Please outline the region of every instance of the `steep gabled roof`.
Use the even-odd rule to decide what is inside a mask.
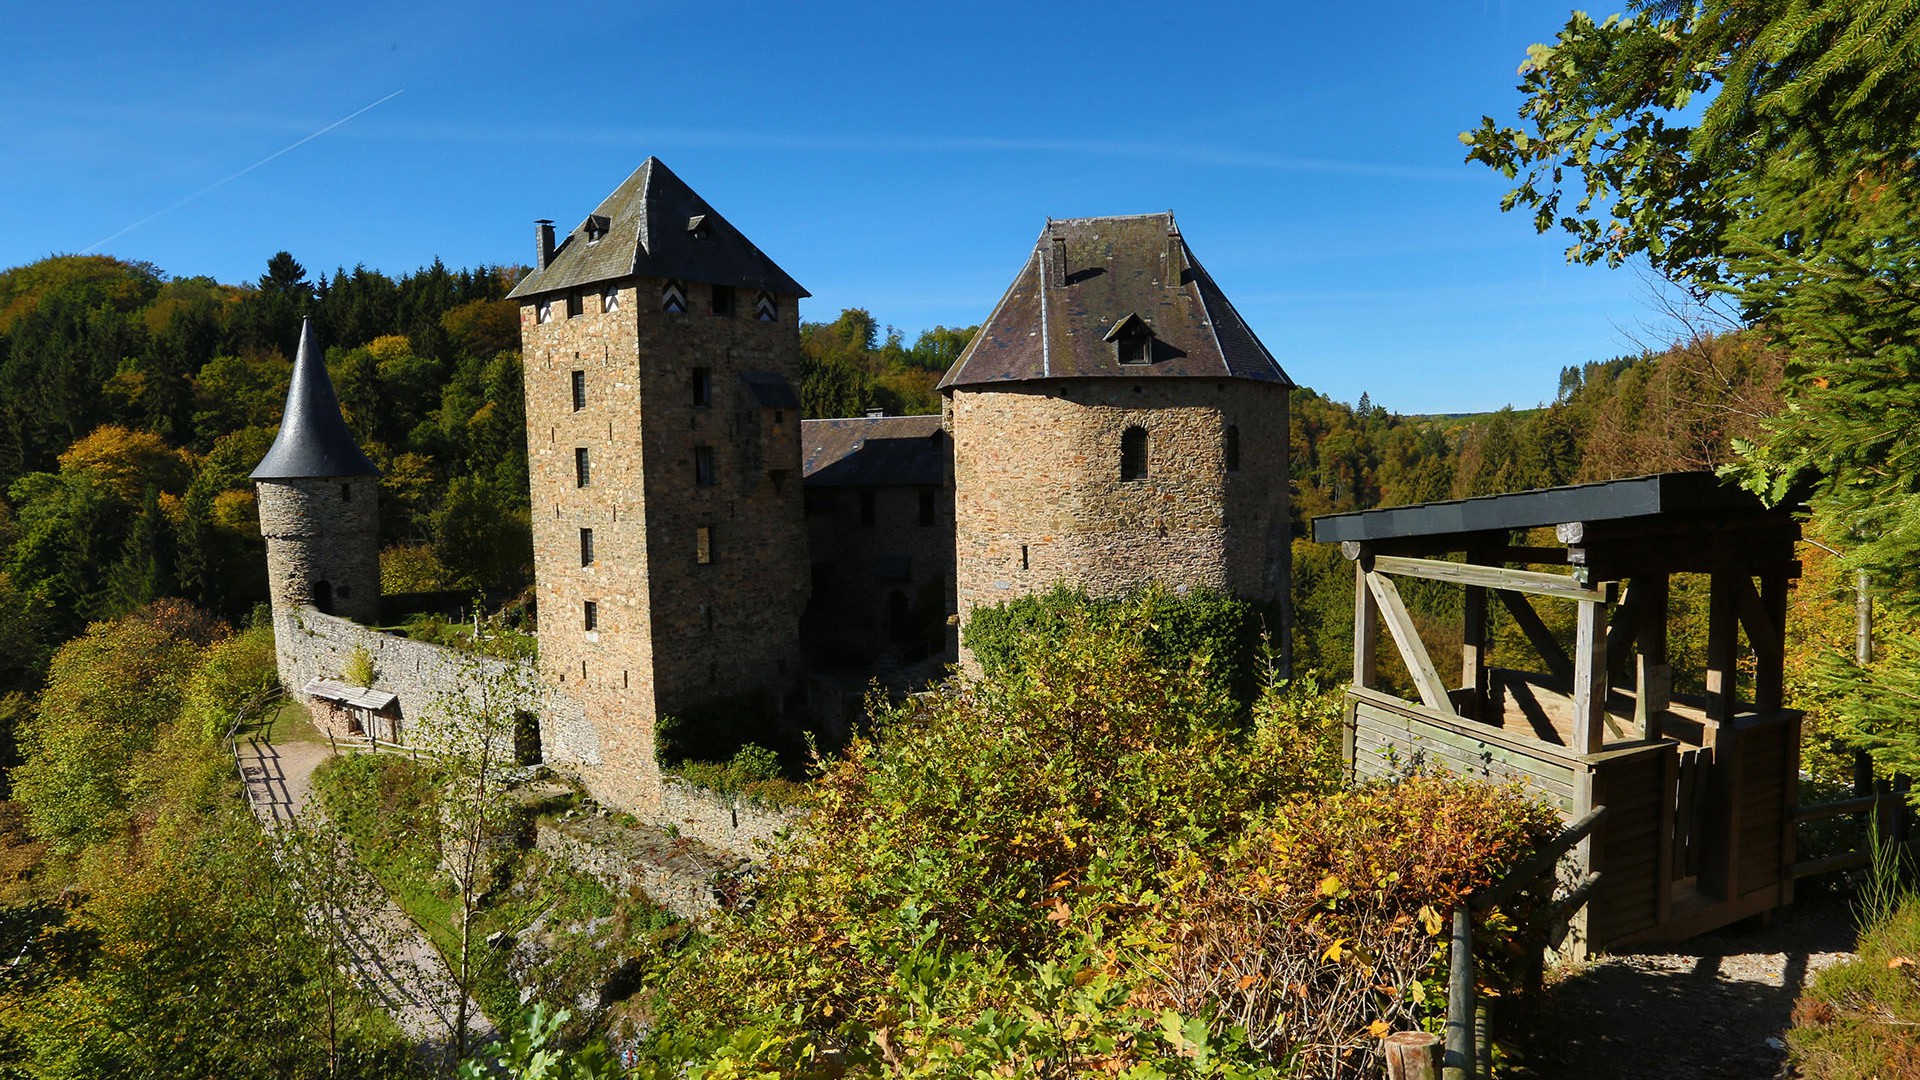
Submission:
[[[1036,379],[1165,376],[1248,379],[1294,385],[1186,246],[1170,212],[1160,214],[1049,221],[1030,256],[992,314],[941,381],[940,389]],[[1110,334],[1131,315],[1152,331],[1150,363],[1122,365]]]
[[[807,486],[938,486],[944,482],[945,444],[941,439],[942,417],[936,415],[805,420],[802,425],[803,472]]]
[[[593,285],[632,276],[670,278],[757,289],[794,298],[810,295],[655,157],[650,157],[559,243],[545,268],[531,271],[508,296],[513,299]]]
[[[364,455],[344,421],[310,322],[304,320],[285,409],[275,441],[251,475],[253,479],[325,478],[378,475],[379,469]]]

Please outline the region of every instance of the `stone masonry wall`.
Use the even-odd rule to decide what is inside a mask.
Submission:
[[[792,297],[779,298],[776,321],[757,320],[752,292],[742,289],[731,315],[710,315],[708,285],[688,282],[685,313],[662,311],[660,279],[635,278],[618,283],[613,311],[591,290],[570,319],[565,296],[533,298],[521,310],[542,670],[551,687],[580,702],[599,745],[601,765],[582,774],[594,796],[607,805],[652,818],[661,801],[654,735],[658,718],[737,694],[761,696],[774,708],[798,674],[797,627],[806,596],[807,566],[799,470],[799,410],[760,408],[740,379],[740,371],[778,372],[798,391],[799,372],[797,307]],[[696,447],[712,450],[713,484],[700,484],[695,474]],[[694,401],[695,369],[705,369],[712,395],[705,405]],[[696,561],[697,529],[708,529],[711,562]],[[583,559],[581,530],[593,530],[593,561]],[[575,408],[574,372],[581,373],[584,400]],[[587,483],[579,483],[578,452],[587,453]],[[550,322],[538,320],[541,299],[552,300]],[[595,627],[585,626],[588,602],[595,604]]]
[[[378,621],[380,599],[378,548],[377,477],[263,480],[256,483],[260,523],[266,543],[272,607],[291,610],[323,601],[330,612],[368,622]],[[323,581],[327,589],[315,589]]]
[[[897,592],[910,607],[910,619],[925,614],[940,628],[938,641],[944,651],[947,644],[946,616],[953,612],[954,494],[949,487],[883,486],[863,489],[851,486],[825,486],[807,491],[807,521],[815,587],[805,626],[808,649],[830,663],[868,663],[898,648],[891,627],[892,598]],[[873,522],[861,522],[862,490],[872,492]],[[933,500],[934,521],[924,525],[920,514],[923,496]]]
[[[989,389],[965,387],[950,394],[954,463],[957,603],[963,625],[971,610],[1068,583],[1098,595],[1123,593],[1155,580],[1179,590],[1205,586],[1257,601],[1285,598],[1288,538],[1287,389],[1281,385],[1241,380],[1115,378],[1025,383]],[[1123,432],[1136,425],[1149,432],[1149,467],[1145,480],[1121,480],[1120,451]],[[1239,429],[1239,469],[1227,471],[1223,441],[1228,424]]]
[[[359,647],[371,656],[375,676],[372,688],[396,694],[400,713],[396,742],[413,743],[419,733],[419,721],[443,700],[458,696],[473,697],[484,683],[507,690],[506,707],[539,715],[544,760],[563,771],[582,772],[600,764],[600,751],[593,728],[586,724],[579,704],[549,690],[530,667],[522,664],[474,655],[372,629],[312,610],[276,608],[272,614],[281,683],[296,696],[313,676],[339,679],[349,656]],[[327,715],[316,709],[316,721]]]

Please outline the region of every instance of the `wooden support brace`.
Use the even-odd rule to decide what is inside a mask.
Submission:
[[[1425,705],[1437,711],[1450,714],[1455,712],[1445,684],[1437,672],[1413,621],[1391,580],[1378,572],[1364,574],[1366,584],[1378,606],[1382,620],[1394,638],[1401,656]]]
[[[1381,555],[1375,558],[1373,568],[1376,572],[1584,601],[1602,598],[1603,594],[1568,575],[1509,569],[1493,566]]]
[[[1498,590],[1496,594],[1515,620],[1553,678],[1560,684],[1570,687],[1573,681],[1573,667],[1572,663],[1525,596],[1505,590]]]
[[[1353,685],[1364,689],[1373,687],[1376,674],[1376,646],[1378,634],[1378,608],[1367,582],[1368,575],[1364,563],[1356,563],[1353,665]]]

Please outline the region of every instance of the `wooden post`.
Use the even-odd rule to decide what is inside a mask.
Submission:
[[[1738,603],[1731,571],[1717,570],[1711,574],[1705,685],[1706,691],[1706,715],[1709,722],[1705,735],[1710,745],[1717,744],[1717,727],[1730,721],[1736,712],[1737,615]]]
[[[1390,1034],[1382,1039],[1382,1055],[1385,1060],[1388,1080],[1441,1080],[1442,1059],[1444,1042],[1440,1036],[1421,1031],[1403,1031]]]
[[[1579,605],[1573,661],[1574,666],[1572,751],[1581,754],[1592,754],[1601,751],[1605,738],[1605,712],[1607,692],[1606,623],[1605,603],[1596,601],[1582,601]]]
[[[1485,719],[1487,710],[1486,640],[1487,610],[1487,591],[1484,587],[1469,586],[1464,589],[1461,687],[1470,692],[1470,702],[1466,714],[1471,719]]]
[[[1639,625],[1637,640],[1635,680],[1635,725],[1642,739],[1661,738],[1661,715],[1670,707],[1672,672],[1667,653],[1668,640],[1667,623],[1671,579],[1665,572],[1634,578],[1632,586]]]
[[[1766,625],[1764,631],[1749,626],[1749,634],[1768,631],[1774,639],[1763,646],[1756,646],[1755,652],[1759,661],[1754,684],[1754,705],[1758,712],[1776,712],[1783,707],[1785,632],[1788,580],[1784,573],[1771,572],[1762,576],[1759,597],[1762,619]]]
[[[1355,559],[1355,606],[1353,662],[1353,685],[1362,688],[1373,688],[1376,670],[1375,651],[1379,618],[1378,609],[1367,583],[1367,559]]]
[[[1472,928],[1470,908],[1462,903],[1453,910],[1443,1078],[1447,1080],[1475,1080],[1474,1041],[1475,1013],[1474,996],[1474,969],[1472,953]]]

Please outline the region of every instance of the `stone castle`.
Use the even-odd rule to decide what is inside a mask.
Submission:
[[[1109,595],[1160,581],[1179,591],[1200,586],[1285,606],[1289,586],[1288,377],[1188,249],[1171,214],[1050,220],[1010,287],[941,382],[941,415],[802,420],[798,284],[657,159],[649,159],[569,233],[537,222],[534,268],[509,295],[520,303],[539,635],[539,752],[610,806],[658,817],[664,788],[654,745],[660,719],[747,700],[766,712],[815,709],[831,673],[866,676],[921,660],[927,674],[962,656],[957,637],[973,609],[1066,583]],[[359,695],[336,681],[339,645],[379,613],[375,470],[348,436],[316,346],[304,336],[280,435],[257,471],[283,682],[398,737],[425,690],[400,671]]]

